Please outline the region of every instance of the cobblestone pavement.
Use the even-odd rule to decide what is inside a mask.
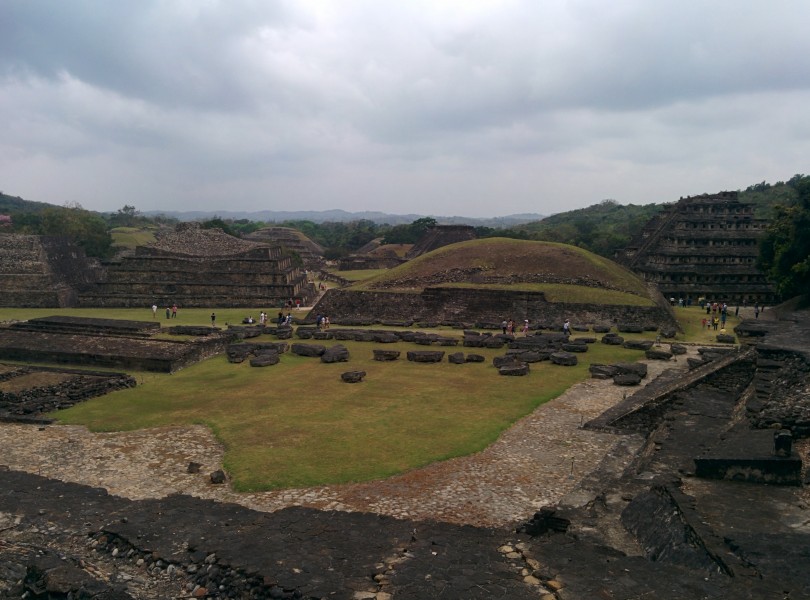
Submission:
[[[158,498],[174,493],[236,503],[261,511],[272,511],[293,505],[345,511],[372,512],[396,517],[482,526],[504,526],[527,519],[541,506],[553,504],[569,491],[622,441],[620,436],[583,430],[579,426],[622,400],[629,389],[613,385],[612,381],[591,379],[580,383],[515,424],[490,447],[474,455],[445,461],[381,481],[243,494],[232,491],[228,486],[211,484],[208,475],[222,466],[223,448],[204,426],[170,427],[119,433],[92,433],[81,426],[0,424],[0,465],[56,479],[106,488],[111,494],[133,499]],[[667,368],[687,369],[685,355],[674,361],[649,361],[648,382]],[[199,474],[186,473],[189,462],[202,464]]]

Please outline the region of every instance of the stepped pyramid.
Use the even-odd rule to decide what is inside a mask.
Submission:
[[[297,254],[304,265],[310,266],[320,264],[323,260],[324,248],[299,231],[291,228],[271,226],[262,228],[244,236],[244,239],[282,247],[289,252]]]
[[[64,237],[15,234],[0,234],[0,307],[31,307],[50,308],[75,306],[78,290],[91,282],[97,275],[97,264],[86,257],[83,250]]]
[[[759,249],[758,242],[768,222],[754,217],[754,205],[740,202],[737,192],[721,192],[685,198],[665,206],[663,211],[650,220],[627,248],[617,254],[616,260],[649,281],[655,283],[666,298],[684,299],[696,303],[699,298],[732,303],[773,303],[777,301],[775,291],[756,266]]]
[[[80,306],[147,307],[154,303],[161,307],[176,304],[181,307],[281,307],[288,299],[299,299],[306,305],[315,292],[302,269],[292,264],[292,258],[284,254],[281,247],[235,238],[218,229],[201,229],[197,223],[180,223],[174,232],[163,235],[150,245],[137,247],[134,254],[105,264],[105,277],[91,289],[81,293],[79,297]]]

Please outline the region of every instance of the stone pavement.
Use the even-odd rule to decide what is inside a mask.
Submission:
[[[576,385],[556,399],[540,407],[505,432],[492,446],[474,455],[445,461],[381,481],[254,493],[235,493],[229,486],[210,484],[209,473],[222,467],[223,448],[204,426],[170,427],[119,433],[91,433],[80,426],[0,424],[0,465],[54,479],[104,488],[115,495],[134,500],[164,497],[174,493],[233,503],[264,512],[295,506],[353,512],[369,512],[392,517],[491,527],[509,526],[527,519],[540,507],[556,503],[629,438],[579,429],[581,425],[620,401],[634,389],[615,386],[612,381],[591,379]],[[687,369],[686,357],[695,353],[690,353],[668,362],[649,361],[648,382],[667,368]],[[202,465],[199,473],[189,474],[186,468],[191,461]]]

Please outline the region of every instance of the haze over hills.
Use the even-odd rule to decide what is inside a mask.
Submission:
[[[217,217],[225,219],[247,219],[252,221],[277,222],[304,220],[318,223],[329,222],[347,222],[366,220],[381,224],[397,225],[410,223],[425,216],[431,216],[440,224],[452,224],[495,227],[509,227],[544,219],[544,214],[528,213],[486,218],[477,218],[458,216],[443,216],[412,214],[392,214],[375,211],[349,212],[340,209],[323,211],[257,211],[253,212],[239,211],[151,211],[142,213],[148,216],[161,214],[183,221],[205,220]]]

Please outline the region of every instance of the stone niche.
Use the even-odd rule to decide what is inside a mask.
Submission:
[[[700,298],[737,304],[746,301],[752,305],[757,302],[773,304],[777,297],[774,289],[755,265],[760,250],[758,242],[768,224],[767,220],[755,217],[753,204],[744,203],[739,200],[737,192],[722,192],[684,198],[665,206],[662,211],[651,219],[625,249],[617,253],[615,260],[658,287],[665,297],[697,304]]]

